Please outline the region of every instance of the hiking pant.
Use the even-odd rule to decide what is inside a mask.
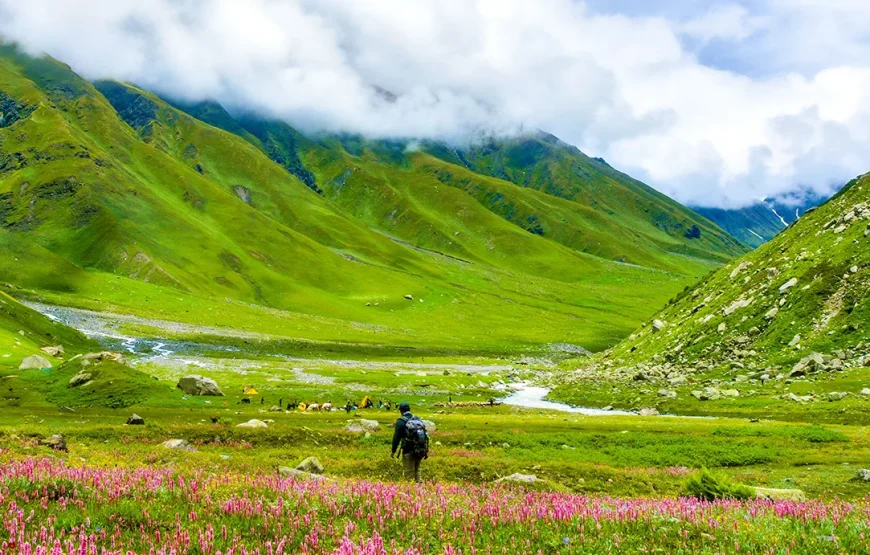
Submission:
[[[420,465],[423,458],[413,455],[403,455],[402,457],[404,476],[405,480],[412,480],[418,483],[422,482],[420,470]]]

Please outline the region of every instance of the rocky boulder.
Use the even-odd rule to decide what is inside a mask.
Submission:
[[[278,475],[283,478],[292,478],[297,481],[312,480],[326,480],[326,477],[320,475],[302,471],[286,467],[278,467]]]
[[[264,422],[260,420],[256,419],[252,419],[246,422],[241,423],[236,426],[238,428],[246,428],[257,429],[268,428],[268,425]]]
[[[40,445],[48,447],[53,450],[66,452],[68,451],[66,442],[64,436],[60,434],[54,434],[48,438],[40,440],[39,443]]]
[[[354,433],[373,432],[379,430],[379,422],[374,420],[360,419],[356,419],[347,421],[346,431]]]
[[[164,448],[176,450],[180,450],[190,452],[196,452],[196,449],[187,441],[183,439],[171,439],[166,441],[161,444]]]
[[[799,501],[806,501],[806,495],[802,490],[796,489],[787,489],[769,488],[755,487],[755,493],[758,498],[773,500]]]
[[[659,411],[655,408],[644,408],[639,411],[639,415],[642,416],[657,416],[659,415]]]
[[[311,456],[304,459],[301,463],[296,466],[295,470],[311,474],[322,475],[325,470],[321,462],[315,457]]]
[[[866,482],[870,482],[870,469],[859,469],[856,473],[854,479]]]
[[[673,399],[677,397],[677,393],[675,391],[664,389],[660,389],[658,392],[658,396]]]
[[[789,373],[787,377],[797,377],[804,376],[810,373],[821,371],[825,369],[825,359],[823,355],[819,353],[813,353],[801,359],[793,368]]]
[[[39,355],[33,355],[23,359],[19,366],[19,370],[28,370],[37,369],[52,368],[52,363],[44,357]]]
[[[78,387],[85,384],[93,379],[92,373],[82,370],[75,375],[70,379],[68,383],[68,387],[73,388]]]
[[[496,480],[496,483],[510,482],[514,483],[525,484],[531,484],[541,481],[536,477],[538,476],[527,474],[516,473],[511,475],[500,478]]]
[[[657,319],[652,321],[652,328],[653,332],[658,332],[662,330],[666,327],[666,324],[662,321]]]
[[[202,396],[222,396],[224,395],[215,381],[209,378],[198,375],[189,375],[181,378],[178,382],[177,387],[185,393],[189,395]]]
[[[64,353],[64,348],[61,344],[56,346],[45,346],[40,348],[41,351],[50,356],[55,357],[61,357]]]
[[[436,424],[433,421],[429,420],[422,420],[422,422],[426,430],[426,432],[431,434],[437,430]]]
[[[129,417],[126,422],[127,425],[144,425],[145,423],[144,419],[140,416],[134,413],[134,414]]]

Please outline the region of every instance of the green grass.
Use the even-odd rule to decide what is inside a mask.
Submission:
[[[596,351],[615,344],[667,298],[744,249],[675,203],[633,182],[622,187],[616,205],[581,199],[588,186],[598,191],[629,179],[600,166],[601,183],[559,179],[575,196],[559,195],[468,170],[429,154],[407,152],[403,146],[362,140],[358,150],[335,138],[307,139],[285,124],[234,119],[215,105],[188,110],[224,130],[177,109],[147,91],[112,82],[88,83],[54,60],[29,58],[6,46],[0,57],[0,88],[34,111],[0,132],[3,156],[10,161],[0,180],[0,248],[15,256],[0,261],[0,280],[28,289],[12,293],[67,305],[309,341],[497,353],[525,351],[549,343],[573,343]],[[560,146],[549,153],[563,170],[567,163],[599,164]],[[704,229],[701,241],[684,238],[678,226],[697,221]],[[309,188],[310,173],[322,195]],[[539,220],[543,236],[529,225]]]

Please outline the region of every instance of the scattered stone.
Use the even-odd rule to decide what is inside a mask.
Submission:
[[[642,416],[657,416],[659,415],[659,411],[655,408],[644,408],[639,411],[639,415]]]
[[[653,332],[657,332],[660,331],[666,327],[666,324],[662,321],[657,319],[652,322],[652,328]]]
[[[60,412],[74,413],[76,411],[75,410],[69,407],[65,406],[60,406],[59,409]]]
[[[770,488],[754,487],[757,498],[773,500],[806,501],[806,496],[802,490],[796,489],[784,489]]]
[[[658,396],[673,399],[677,397],[677,393],[675,391],[664,389],[660,389],[658,392]]]
[[[189,375],[181,378],[178,382],[177,387],[187,394],[197,396],[224,396],[217,383],[212,379],[197,375]]]
[[[723,333],[726,331],[727,327],[726,323],[724,322],[723,322],[718,325],[717,330],[719,333]]]
[[[780,286],[779,290],[781,293],[785,292],[796,285],[797,285],[798,281],[797,278],[792,278],[789,280],[781,286]]]
[[[168,449],[181,450],[189,452],[196,452],[196,450],[187,440],[181,439],[171,439],[162,443],[163,447]]]
[[[779,311],[780,310],[776,307],[775,307],[771,309],[764,315],[765,319],[770,320],[774,319],[777,315]]]
[[[851,266],[849,270],[852,274],[856,274],[858,271],[858,266]]]
[[[870,396],[870,388],[864,388],[860,391],[860,395],[863,396]]]
[[[722,396],[735,398],[740,396],[739,390],[735,389],[727,389],[720,392]]]
[[[246,422],[238,424],[236,427],[257,429],[262,428],[268,428],[268,425],[264,422],[260,420],[256,419],[252,419]]]
[[[123,354],[118,352],[104,351],[101,352],[89,353],[82,356],[82,364],[89,363],[97,363],[105,361],[109,361],[116,362],[120,364],[126,364],[126,360]]]
[[[788,377],[794,377],[803,376],[809,373],[823,370],[825,362],[824,356],[819,353],[813,353],[803,358],[799,362],[794,365],[793,369],[789,372]]]
[[[57,357],[61,357],[64,353],[64,348],[61,344],[56,346],[45,346],[40,348],[40,350],[50,356]]]
[[[374,420],[360,419],[348,420],[345,430],[349,432],[356,433],[371,432],[378,431],[379,427],[379,422]]]
[[[739,309],[747,307],[754,301],[753,297],[748,299],[739,299],[730,304],[729,306],[722,310],[725,316],[729,316]]]
[[[841,400],[849,395],[847,392],[829,392],[828,395],[828,400],[831,401],[837,401]]]
[[[281,407],[274,405],[269,408],[269,412],[282,412],[283,410]]]
[[[68,451],[66,442],[64,436],[60,434],[55,434],[47,438],[39,441],[40,445],[48,447],[53,450],[66,452]]]
[[[687,378],[684,376],[678,376],[671,378],[667,381],[672,385],[675,386],[682,385],[686,383],[687,383]]]
[[[311,480],[318,480],[316,481],[326,480],[326,477],[320,475],[286,467],[278,467],[278,475],[283,478],[292,478],[298,481]]]
[[[425,428],[427,433],[432,433],[436,431],[437,429],[436,425],[433,421],[429,420],[422,420],[422,422]]]
[[[92,380],[94,376],[89,372],[82,370],[75,375],[70,379],[68,383],[68,387],[73,388],[80,386]]]
[[[796,334],[789,344],[789,347],[795,347],[795,346],[800,344],[801,340],[801,336],[798,334]]]
[[[508,482],[529,484],[538,482],[540,481],[535,475],[527,474],[516,473],[511,475],[500,478],[495,482],[498,483]]]
[[[605,411],[613,411],[614,409],[614,407],[610,405],[604,407],[600,410]]]
[[[134,413],[134,414],[129,417],[126,422],[127,425],[144,425],[145,423],[144,419],[140,416],[139,415]]]
[[[321,462],[315,457],[311,456],[304,459],[300,464],[296,466],[295,470],[312,474],[320,475],[324,474],[325,470]]]
[[[39,355],[33,355],[23,359],[19,367],[19,370],[26,370],[39,369],[52,368],[52,363],[44,357]]]
[[[870,482],[870,469],[859,469],[855,475],[855,479],[860,480],[866,482]]]
[[[408,300],[413,300],[413,296],[409,294],[408,294],[403,297]]]

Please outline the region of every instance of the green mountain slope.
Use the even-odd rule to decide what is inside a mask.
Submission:
[[[725,266],[693,288],[687,288],[648,323],[600,358],[568,377],[560,395],[579,401],[578,384],[592,380],[613,380],[629,385],[620,400],[636,404],[651,403],[678,410],[737,412],[751,407],[789,413],[809,410],[857,417],[869,413],[862,392],[870,375],[870,329],[870,299],[870,177],[863,176],[851,182],[827,203],[799,218],[796,223],[757,250]],[[657,387],[679,390],[675,401],[668,392],[656,397]]]
[[[744,248],[716,227],[669,200],[638,185],[627,188],[622,200],[605,209],[471,170],[405,144],[346,137],[307,138],[286,124],[231,116],[214,103],[178,107],[132,85],[102,81],[92,85],[55,60],[29,58],[6,46],[0,54],[0,90],[4,106],[0,137],[0,247],[16,256],[15,264],[0,263],[0,280],[29,288],[24,294],[53,302],[205,326],[244,329],[248,334],[316,340],[488,350],[514,350],[547,343],[576,343],[595,350],[613,344],[669,296]]]
[[[40,350],[41,347],[63,345],[66,356],[98,349],[98,345],[73,329],[53,321],[20,303],[0,290],[0,377],[5,371],[15,372],[23,359],[29,356],[37,354],[52,360],[56,360]]]

